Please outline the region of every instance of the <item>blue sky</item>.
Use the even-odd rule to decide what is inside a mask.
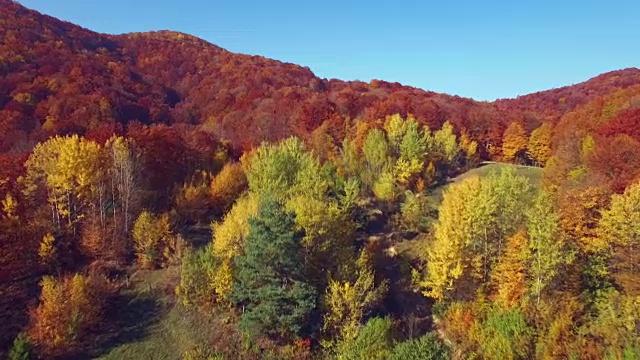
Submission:
[[[372,79],[395,81],[429,90],[486,100],[516,96],[584,81],[603,72],[640,65],[640,1],[545,0],[535,1],[371,1],[327,0],[323,1],[297,0],[248,1],[236,0],[111,0],[107,1],[79,0],[19,0],[25,6],[99,32],[118,33],[167,29],[193,34],[234,52],[260,55],[309,67],[320,77],[368,81]]]

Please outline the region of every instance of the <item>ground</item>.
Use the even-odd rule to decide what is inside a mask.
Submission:
[[[179,267],[173,267],[166,269],[138,272],[132,276],[130,287],[122,292],[120,299],[121,305],[115,307],[114,312],[107,317],[114,322],[113,326],[116,332],[106,335],[106,339],[98,340],[103,344],[97,354],[92,354],[100,359],[181,359],[184,353],[209,344],[214,344],[234,332],[231,319],[228,314],[220,313],[207,315],[196,311],[191,311],[175,301],[174,289],[179,277]]]

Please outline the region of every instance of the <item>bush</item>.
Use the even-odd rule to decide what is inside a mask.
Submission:
[[[450,351],[437,337],[435,333],[428,333],[428,334],[418,339],[414,339],[399,343],[394,347],[388,360],[445,360],[450,358]]]

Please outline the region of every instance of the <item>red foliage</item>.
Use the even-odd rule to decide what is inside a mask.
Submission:
[[[621,112],[610,121],[599,129],[599,133],[604,136],[613,136],[617,134],[625,134],[640,142],[640,108],[626,110]]]
[[[640,175],[640,142],[624,134],[620,134],[613,137],[598,139],[595,149],[589,157],[588,162],[590,168],[597,176],[601,176],[609,181],[609,187],[615,192],[620,193],[624,192],[625,188],[632,183],[634,179]]]

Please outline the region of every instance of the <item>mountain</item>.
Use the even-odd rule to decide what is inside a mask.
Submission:
[[[621,70],[604,73],[584,82],[570,86],[534,93],[518,97],[514,99],[502,99],[495,101],[495,105],[502,110],[519,112],[533,115],[545,121],[557,122],[562,116],[562,115],[575,109],[579,106],[584,105],[597,97],[613,93],[619,90],[628,88],[634,85],[640,84],[640,69],[636,68],[630,68]]]
[[[504,130],[511,121],[524,122],[529,132],[543,120],[557,120],[565,113],[599,95],[640,83],[640,69],[629,69],[602,75],[581,84],[491,103],[431,92],[399,84],[376,80],[368,82],[319,79],[308,68],[255,56],[235,54],[193,36],[169,31],[127,34],[115,36],[100,34],[28,9],[11,0],[0,0],[0,116],[0,152],[20,153],[27,151],[36,143],[54,134],[80,133],[89,136],[93,132],[125,131],[129,123],[183,125],[195,126],[238,149],[245,150],[266,140],[270,141],[293,135],[306,138],[321,125],[339,143],[355,126],[355,119],[374,121],[396,113],[413,114],[419,122],[437,128],[448,119],[459,130],[463,129],[482,144],[481,151],[500,142]]]

